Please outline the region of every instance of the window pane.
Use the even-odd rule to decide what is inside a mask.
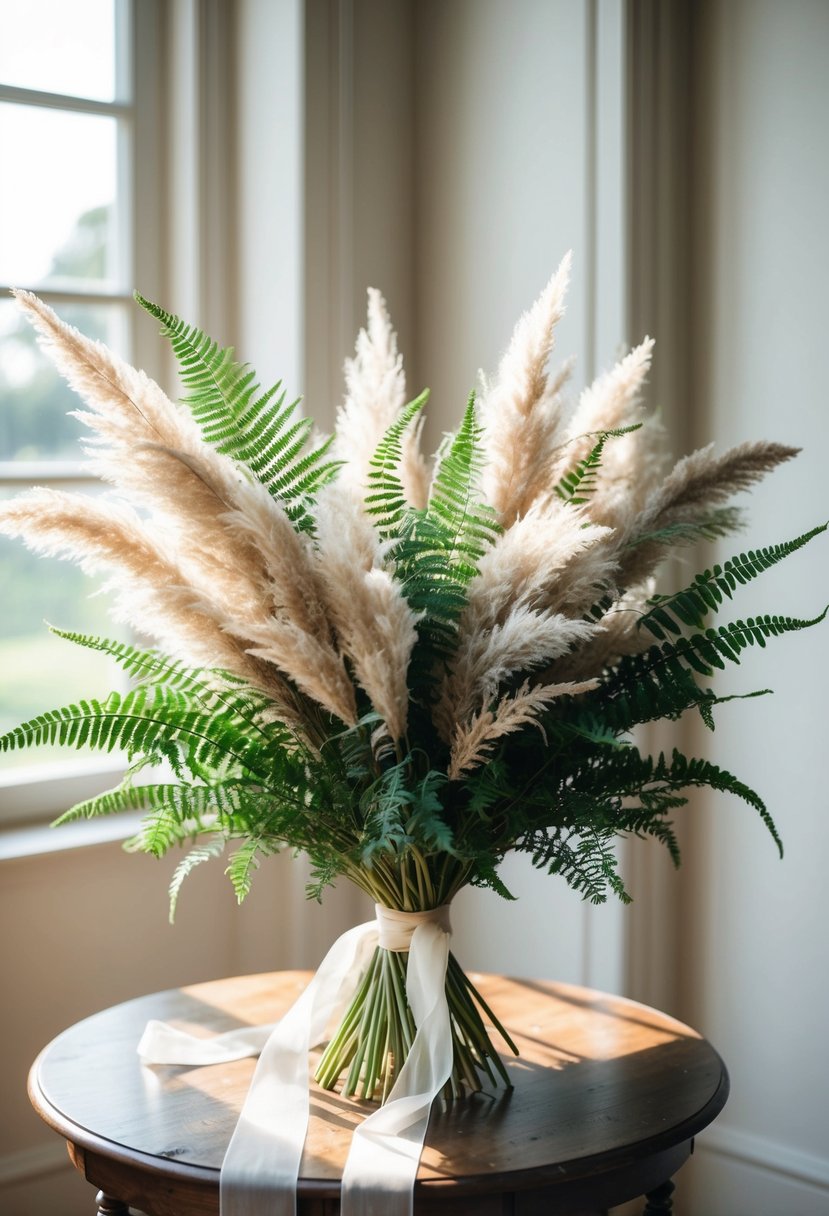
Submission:
[[[110,101],[115,98],[115,0],[0,0],[0,23],[2,30],[0,41],[0,83],[30,89]]]
[[[89,433],[81,423],[67,416],[68,411],[82,407],[81,399],[67,386],[38,346],[34,330],[12,301],[0,301],[0,461],[56,459],[78,460],[82,457],[80,439]],[[101,340],[120,353],[128,350],[126,309],[119,305],[96,305],[60,304],[57,310],[62,318],[90,337]]]
[[[0,165],[15,167],[6,176],[0,198],[0,281],[23,286],[74,281],[120,290],[126,269],[119,264],[120,234],[116,209],[118,169],[117,122],[114,118],[0,103]]]
[[[103,697],[112,689],[125,687],[121,670],[105,656],[50,634],[46,621],[60,628],[116,639],[126,638],[125,628],[112,623],[107,614],[107,598],[94,595],[97,584],[72,563],[33,556],[19,540],[0,538],[0,584],[4,589],[4,609],[0,623],[0,731],[6,731],[36,715],[91,696]],[[69,749],[43,747],[0,756],[0,770],[73,757]],[[9,491],[2,491],[2,498],[9,498]]]

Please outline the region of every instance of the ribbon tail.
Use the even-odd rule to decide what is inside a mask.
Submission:
[[[453,1060],[451,1030],[445,987],[450,937],[438,924],[419,924],[412,938],[407,969],[407,996],[418,1028],[414,1042],[386,1103],[355,1129],[342,1180],[341,1216],[412,1216],[414,1186],[432,1104],[451,1075]]]
[[[204,1065],[228,1062],[260,1054],[275,1025],[241,1027],[207,1039],[195,1036],[157,1020],[148,1021],[136,1051],[146,1064]]]
[[[239,1119],[224,1159],[220,1177],[220,1214],[228,1216],[295,1216],[298,1174],[309,1117],[308,1053],[311,1046],[322,1039],[327,1023],[342,1000],[344,985],[355,989],[367,951],[377,940],[376,924],[370,922],[344,933],[332,946],[308,987],[274,1028],[263,1049]]]

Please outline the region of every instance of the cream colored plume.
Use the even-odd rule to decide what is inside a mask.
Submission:
[[[543,507],[537,505],[499,536],[479,561],[477,574],[468,587],[468,602],[461,623],[461,633],[485,630],[502,621],[511,607],[518,605],[558,611],[577,594],[588,594],[591,587],[606,582],[614,570],[616,559],[613,549],[603,542],[610,540],[609,528],[591,524],[581,509],[553,498]]]
[[[237,616],[233,630],[256,643],[250,653],[278,666],[305,692],[350,725],[356,720],[354,690],[334,642],[331,623],[325,607],[323,588],[311,544],[306,536],[297,532],[284,510],[259,483],[241,482],[236,493],[237,509],[226,515],[225,521],[241,550],[249,546],[257,552],[266,577],[267,601],[264,610],[256,621]]]
[[[452,740],[448,778],[456,781],[464,773],[486,761],[500,738],[532,723],[544,734],[543,728],[537,721],[538,715],[553,701],[564,695],[577,695],[597,687],[598,680],[532,686],[526,680],[517,691],[503,696],[493,710],[483,710],[466,725],[458,724]]]
[[[186,451],[197,448],[201,441],[198,428],[186,412],[172,403],[156,383],[143,372],[133,368],[110,351],[101,343],[88,338],[59,318],[52,309],[32,293],[18,290],[13,293],[21,309],[28,317],[39,334],[43,348],[70,385],[93,409],[92,417],[79,411],[78,416],[107,441],[114,444],[144,442],[156,443]]]
[[[627,434],[609,438],[603,449],[595,486],[589,496],[586,508],[592,520],[611,527],[617,532],[620,545],[632,534],[651,494],[664,478],[668,459],[666,437],[661,421],[654,415],[644,420],[639,429]]]
[[[592,623],[570,619],[561,615],[534,611],[522,605],[515,605],[507,613],[503,622],[486,629],[462,630],[450,670],[442,684],[433,717],[438,732],[448,742],[458,724],[464,725],[488,706],[504,681],[515,674],[544,667],[590,638],[595,628]]]
[[[322,489],[317,504],[317,551],[318,571],[328,614],[335,628],[340,648],[352,663],[354,674],[395,741],[406,734],[408,710],[407,670],[417,635],[417,618],[407,603],[401,586],[382,565],[382,547],[375,529],[347,487],[335,482]]]
[[[624,656],[644,652],[654,643],[654,639],[647,629],[639,629],[639,622],[647,608],[647,601],[654,594],[655,586],[653,580],[648,580],[646,584],[628,591],[613,604],[597,623],[592,637],[572,652],[555,662],[540,678],[546,680],[579,680],[597,676]]]
[[[273,617],[258,625],[244,624],[245,637],[256,644],[246,647],[249,654],[289,674],[300,689],[347,725],[353,725],[356,720],[356,707],[353,688],[341,660],[330,648],[288,618]],[[234,623],[231,617],[225,627],[233,629]]]
[[[583,391],[566,430],[566,444],[559,454],[555,476],[556,480],[588,455],[596,443],[598,433],[621,428],[641,421],[641,390],[650,367],[654,342],[647,338],[610,370],[599,377]]]
[[[658,534],[665,529],[702,520],[717,506],[725,503],[735,494],[750,488],[776,467],[798,454],[799,449],[767,441],[755,441],[739,445],[716,457],[713,444],[698,450],[678,462],[660,485],[651,491],[627,539],[627,548],[621,565],[620,582],[633,586],[649,575],[672,543],[670,536],[661,540]]]
[[[90,574],[106,570],[112,577],[107,589],[115,593],[114,615],[145,635],[155,639],[173,654],[192,665],[222,668],[263,690],[293,716],[290,693],[281,678],[244,653],[244,648],[224,631],[213,606],[206,599],[203,588],[193,584],[175,555],[168,551],[128,506],[86,496],[48,489],[35,489],[0,505],[0,533],[21,537],[30,549],[44,555],[72,559]]]
[[[564,313],[564,301],[569,280],[571,256],[568,252],[538,300],[519,320],[492,386],[486,388],[479,401],[478,414],[482,426],[485,463],[482,478],[482,488],[485,499],[495,510],[501,523],[507,528],[542,494],[550,489],[550,471],[555,451],[562,439],[561,389],[570,372],[570,364],[555,378],[548,377],[547,366],[554,344],[555,329]]]
[[[406,401],[406,386],[402,360],[383,296],[371,287],[368,292],[368,324],[358,335],[355,357],[345,363],[346,397],[337,417],[333,455],[346,463],[340,473],[341,480],[355,488],[361,498],[366,493],[370,459],[385,433],[398,417]],[[429,479],[428,468],[419,448],[422,419],[408,429],[402,443],[401,478],[406,496],[411,505],[422,508],[427,502]]]
[[[713,451],[714,445],[698,450],[678,462],[658,490],[650,496],[641,524],[642,530],[648,530],[654,526],[664,526],[680,518],[688,518],[691,512],[708,509],[711,505],[725,502],[735,493],[748,489],[778,465],[796,456],[800,449],[766,441],[756,441],[738,445],[717,458]]]
[[[69,325],[32,293],[16,292],[18,303],[37,329],[44,349],[62,374],[92,410],[74,412],[95,434],[89,450],[90,470],[115,486],[133,502],[164,518],[164,530],[178,539],[184,563],[192,568],[193,577],[210,586],[213,598],[225,607],[232,603],[237,611],[256,613],[264,600],[262,567],[253,544],[242,545],[229,531],[223,517],[237,506],[238,492],[246,481],[235,462],[206,445],[199,429],[188,413],[172,403],[154,381]]]

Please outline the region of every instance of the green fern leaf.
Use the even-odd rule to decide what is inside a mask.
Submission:
[[[144,683],[152,681],[189,695],[200,706],[227,713],[259,734],[263,733],[260,717],[271,709],[271,703],[267,696],[218,669],[191,668],[154,650],[143,650],[132,645],[94,636],[63,630],[50,626],[50,631],[57,636],[88,649],[107,654],[134,680]],[[289,734],[285,730],[285,741],[289,742]],[[272,727],[271,735],[279,728]]]
[[[409,508],[399,472],[402,455],[402,441],[406,431],[428,401],[429,392],[426,390],[402,410],[399,416],[386,431],[370,461],[368,476],[368,493],[365,500],[367,513],[372,516],[379,533],[385,538],[396,535]]]
[[[609,439],[632,433],[641,428],[642,422],[625,427],[598,432],[598,439],[588,455],[577,463],[573,468],[565,473],[554,488],[554,493],[561,499],[573,505],[579,505],[587,502],[597,485],[603,451]]]
[[[458,575],[468,583],[477,571],[477,563],[500,532],[494,511],[478,499],[476,489],[482,466],[479,442],[482,429],[476,424],[475,397],[474,391],[469,398],[461,424],[439,461],[433,480],[427,512],[443,530],[445,537],[444,549],[457,565]]]
[[[645,628],[661,641],[669,634],[680,635],[684,627],[701,628],[708,613],[717,609],[726,598],[731,599],[737,587],[746,584],[824,532],[829,525],[823,524],[790,541],[736,555],[725,562],[697,575],[689,586],[671,596],[657,596],[649,601],[650,607],[637,624],[641,628]]]
[[[393,521],[396,540],[388,553],[409,604],[420,617],[418,628],[420,647],[411,666],[418,675],[413,696],[427,699],[435,659],[450,653],[454,647],[458,620],[466,603],[468,584],[475,575],[481,557],[500,531],[493,510],[477,498],[476,489],[481,467],[480,432],[475,416],[475,399],[472,393],[458,431],[444,446],[433,481],[429,502],[424,510],[409,509],[395,514],[395,498],[390,493],[387,500],[391,509],[386,516]]]
[[[221,836],[217,836],[213,841],[196,845],[182,860],[177,866],[169,887],[169,920],[172,925],[174,921],[179,895],[183,882],[196,867],[220,855],[225,849],[225,839]]]
[[[122,750],[130,757],[148,754],[157,760],[167,760],[179,776],[183,765],[196,777],[207,771],[212,773],[234,766],[251,775],[268,779],[270,757],[264,755],[265,748],[228,715],[219,715],[193,706],[184,693],[155,686],[140,685],[125,696],[113,691],[104,701],[90,699],[42,714],[0,737],[0,752],[43,744],[57,744],[68,747],[89,746],[107,751]]]
[[[768,639],[816,625],[826,617],[827,610],[810,620],[768,615],[736,622],[653,646],[642,654],[624,657],[605,677],[600,688],[584,696],[584,711],[603,717],[612,729],[623,733],[637,724],[664,718],[675,719],[688,708],[713,702],[711,693],[700,688],[696,681],[696,675],[712,677],[715,669],[724,669],[728,661],[739,665],[741,652],[750,646],[765,646]]]
[[[258,867],[260,856],[274,851],[266,841],[258,837],[254,837],[245,841],[243,845],[231,856],[226,872],[230,879],[237,897],[237,901],[240,905],[249,893],[253,875]]]
[[[299,527],[308,528],[312,522],[307,506],[321,486],[333,477],[339,464],[326,458],[333,440],[329,438],[308,451],[313,422],[298,415],[298,402],[288,403],[279,383],[260,395],[252,369],[235,361],[233,348],[223,348],[194,326],[187,326],[181,319],[135,293],[136,301],[162,325],[161,334],[169,339],[179,363],[184,384],[190,391],[184,399],[200,426],[205,440],[246,467],[275,497],[285,502],[289,514]]]
[[[782,859],[783,845],[774,821],[761,797],[750,787],[729,772],[704,759],[689,759],[674,748],[670,765],[660,756],[654,770],[653,778],[655,782],[665,781],[671,788],[688,788],[692,786],[703,786],[735,795],[755,809],[772,836]]]

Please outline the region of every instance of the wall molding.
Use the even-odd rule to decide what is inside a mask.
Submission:
[[[667,429],[671,448],[678,454],[692,449],[690,395],[690,305],[687,289],[691,274],[689,194],[692,136],[689,122],[692,0],[678,0],[668,5],[656,0],[628,0],[625,8],[627,217],[625,282],[631,339],[639,342],[647,333],[656,339],[656,355],[646,390],[647,403],[657,408]],[[645,1003],[676,1011],[680,984],[677,944],[681,934],[681,889],[662,846],[636,840],[624,846],[624,868],[635,903],[626,911],[625,993]],[[657,754],[666,744],[683,746],[681,738],[658,723],[641,732],[644,749]]]
[[[354,332],[354,267],[353,263],[354,185],[352,164],[354,144],[354,62],[355,16],[353,0],[308,0],[305,6],[304,249],[304,332],[306,336],[303,381],[306,399],[315,403],[315,420],[326,429],[334,428],[334,405],[342,396],[342,360],[352,346]]]
[[[701,1154],[705,1152],[737,1161],[751,1168],[758,1168],[778,1176],[783,1176],[804,1184],[829,1191],[829,1158],[822,1157],[738,1128],[724,1123],[716,1123],[696,1140],[696,1152]]]
[[[587,308],[585,375],[588,382],[615,361],[620,340],[627,342],[630,324],[625,279],[629,228],[625,160],[626,29],[624,0],[587,0],[584,8],[586,37],[585,106],[588,148],[586,157],[585,192],[589,237],[586,250]],[[623,948],[627,913],[620,901],[611,898],[601,909],[585,901],[582,907],[582,984],[615,992],[624,989]]]
[[[67,1155],[65,1143],[57,1140],[27,1149],[0,1155],[0,1189],[25,1182],[35,1180],[43,1176],[71,1169],[71,1163]]]

